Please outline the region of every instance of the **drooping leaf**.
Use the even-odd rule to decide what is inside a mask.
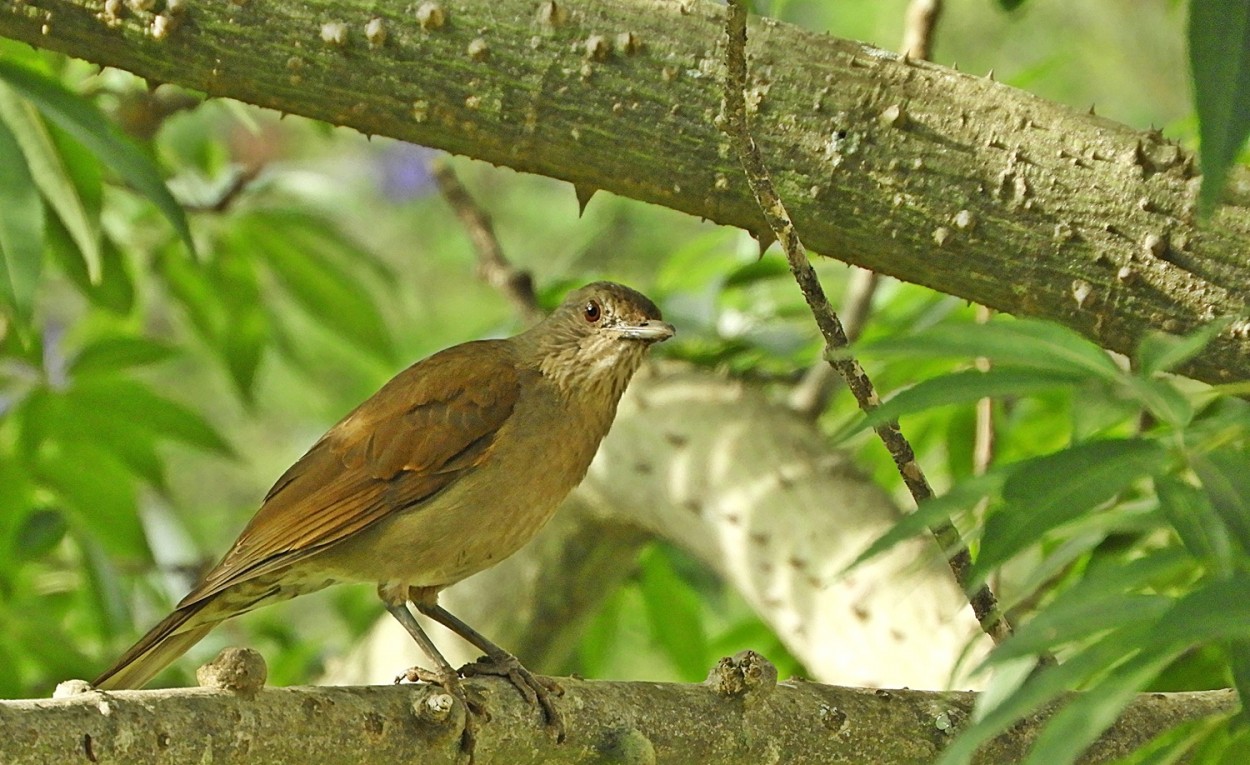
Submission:
[[[48,253],[69,279],[92,303],[118,315],[127,315],[134,306],[135,285],[121,252],[108,235],[102,235],[99,243],[102,274],[98,283],[93,283],[85,267],[85,263],[72,239],[57,215],[51,215],[47,220],[47,237]]]
[[[77,165],[94,165],[95,159],[82,157],[68,157],[45,122],[30,103],[17,97],[8,86],[0,82],[0,119],[8,124],[24,153],[33,180],[47,204],[61,221],[82,258],[90,283],[98,283],[102,276],[99,220],[99,174],[88,167],[77,169]],[[94,176],[94,201],[91,191],[83,192],[82,187],[89,184]]]
[[[85,346],[71,361],[68,370],[71,376],[78,376],[96,374],[110,374],[127,369],[158,363],[169,359],[177,353],[175,348],[163,342],[136,336],[113,335],[101,338]]]
[[[1229,532],[1202,491],[1171,476],[1156,476],[1154,482],[1162,513],[1175,530],[1185,548],[1190,554],[1212,566],[1220,575],[1230,574],[1233,567],[1233,548]]]
[[[1088,571],[1080,581],[1061,592],[1030,619],[1019,626],[1012,637],[994,650],[987,660],[987,664],[996,665],[1025,656],[1051,651],[1065,644],[1136,622],[1152,621],[1170,607],[1172,601],[1164,596],[1131,594],[1154,583],[1181,575],[1193,566],[1185,552],[1175,548],[1167,548],[1125,563],[1111,562]]]
[[[149,558],[146,540],[137,511],[137,495],[134,477],[111,451],[82,441],[58,441],[41,451],[37,469],[37,478],[50,488],[65,505],[72,523],[87,529],[111,554],[120,558]]]
[[[875,426],[897,419],[902,416],[946,405],[974,403],[982,398],[1033,394],[1080,383],[1082,379],[1071,374],[1003,367],[993,367],[988,370],[969,369],[925,380],[896,394],[864,417],[864,426]]]
[[[178,441],[226,456],[233,454],[231,448],[222,436],[197,413],[178,403],[157,394],[140,382],[120,377],[98,378],[93,377],[77,381],[65,394],[83,406],[107,407],[117,419],[123,419],[139,425],[159,437]]]
[[[1019,719],[1098,675],[1126,653],[1142,643],[1149,630],[1149,625],[1130,625],[1114,631],[1066,659],[1063,663],[1044,667],[1032,672],[1016,691],[1000,699],[991,707],[979,704],[975,714],[976,722],[959,734],[943,752],[935,765],[967,765],[980,745],[1007,728]]]
[[[1165,450],[1155,442],[1141,439],[1095,441],[1076,445],[1064,450],[1020,463],[1003,485],[1004,506],[988,517],[976,566],[982,574],[1001,564],[1041,538],[1046,532],[1075,519],[1096,506],[1110,499],[1135,481],[1161,467],[1166,457]]]
[[[1150,332],[1143,337],[1138,347],[1137,356],[1138,366],[1142,374],[1149,375],[1170,371],[1195,356],[1230,323],[1231,319],[1225,318],[1209,322],[1187,335],[1179,336],[1161,332]]]
[[[1175,428],[1183,428],[1193,418],[1193,406],[1189,399],[1168,380],[1134,376],[1126,379],[1127,390],[1157,419]]]
[[[1192,645],[1220,641],[1234,641],[1250,639],[1250,620],[1246,616],[1246,593],[1250,591],[1250,574],[1240,573],[1228,578],[1202,583],[1178,599],[1175,603],[1157,622],[1149,635],[1149,647],[1158,654],[1184,649]]]
[[[44,238],[44,208],[17,139],[4,121],[0,119],[0,296],[10,308],[14,317],[24,325],[28,323],[33,309],[34,296],[42,269]]]
[[[1236,539],[1242,551],[1250,551],[1250,456],[1232,449],[1223,449],[1193,458],[1192,466],[1202,481],[1208,499],[1231,536]]]
[[[1007,475],[1000,470],[993,469],[980,476],[974,476],[954,484],[947,493],[925,501],[914,511],[900,518],[883,534],[875,540],[843,570],[844,574],[865,562],[889,550],[901,542],[926,532],[932,524],[948,520],[980,503],[983,499],[999,492]]]
[[[216,346],[244,400],[251,403],[255,378],[266,347],[271,338],[270,320],[266,312],[255,261],[252,256],[241,250],[226,246],[224,240],[208,268],[208,275],[215,286],[214,296],[224,306],[226,318],[216,339]]]
[[[1240,0],[1191,0],[1189,10],[1188,42],[1190,67],[1194,88],[1195,108],[1199,118],[1200,162],[1203,174],[1199,197],[1200,209],[1209,213],[1219,201],[1229,171],[1250,132],[1250,5]]]
[[[113,169],[128,184],[152,202],[169,221],[194,256],[195,247],[184,212],[167,188],[159,171],[149,156],[124,135],[90,102],[67,89],[57,81],[7,60],[0,60],[0,78],[33,104],[49,119],[94,153],[103,164]]]
[[[343,338],[385,360],[390,360],[394,353],[388,330],[374,301],[355,276],[335,263],[316,248],[298,246],[299,239],[276,221],[261,214],[255,214],[237,222],[230,247],[236,251],[253,249],[264,261],[296,300],[319,322]]]
[[[998,364],[1050,372],[1059,375],[1071,375],[1111,382],[1120,380],[1123,374],[1103,350],[1073,331],[1055,323],[1025,319],[992,321],[984,324],[944,324],[908,335],[894,336],[858,345],[851,351],[869,357],[875,357],[972,358],[983,355]]]
[[[1109,727],[1113,724],[1127,705],[1146,684],[1174,658],[1176,652],[1152,654],[1143,652],[1117,668],[1107,676],[1075,697],[1046,724],[1025,761],[1025,765],[1070,765]]]
[[[641,589],[652,634],[686,681],[697,681],[705,676],[708,668],[707,643],[703,627],[699,598],[675,572],[662,549],[653,547],[644,553],[640,561]]]

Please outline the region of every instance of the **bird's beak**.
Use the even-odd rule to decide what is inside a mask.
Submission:
[[[651,342],[661,342],[670,338],[675,335],[675,328],[669,323],[659,320],[649,320],[640,324],[621,326],[614,329],[626,338]]]

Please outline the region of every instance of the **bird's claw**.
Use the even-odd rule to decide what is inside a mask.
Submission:
[[[521,694],[527,702],[542,709],[546,726],[559,743],[565,740],[565,729],[562,717],[551,697],[563,695],[564,689],[554,680],[544,676],[535,675],[523,666],[517,658],[509,654],[495,657],[483,656],[477,660],[461,667],[458,672],[461,677],[486,676],[497,676],[506,678]]]
[[[465,686],[456,674],[447,675],[418,666],[414,666],[407,669],[395,678],[395,683],[408,682],[422,682],[439,686],[461,704],[466,709],[464,730],[461,735],[461,753],[467,756],[467,763],[473,764],[478,718],[487,723],[491,720],[491,716],[484,702],[476,690]]]

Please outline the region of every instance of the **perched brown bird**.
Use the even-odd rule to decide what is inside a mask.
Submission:
[[[381,599],[436,664],[435,672],[414,671],[409,677],[436,681],[467,704],[456,674],[412,617],[408,604],[457,633],[486,653],[476,670],[506,675],[530,701],[541,703],[550,724],[559,725],[546,688],[510,655],[436,604],[439,591],[510,556],[533,537],[582,478],[614,418],[619,400],[649,346],[675,334],[652,301],[625,286],[601,281],[574,292],[546,320],[510,339],[468,342],[440,352],[407,368],[332,428],[274,484],[261,507],[223,559],[177,607],[93,683],[99,689],[139,688],[224,620],[253,609],[343,582],[376,582]]]

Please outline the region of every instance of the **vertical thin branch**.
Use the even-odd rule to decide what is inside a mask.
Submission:
[[[906,56],[912,59],[930,60],[932,56],[933,33],[943,10],[943,0],[912,0],[906,12],[903,43],[900,51]]]
[[[841,374],[863,410],[869,412],[879,406],[880,401],[867,375],[857,361],[837,352],[849,345],[844,328],[830,305],[793,223],[768,174],[757,146],[749,131],[744,93],[746,85],[746,10],[741,0],[729,0],[726,29],[728,41],[726,57],[727,69],[724,111],[720,118],[722,128],[734,142],[751,189],[767,222],[784,249],[790,269],[807,302],[825,342],[827,360]],[[999,610],[996,599],[988,587],[971,588],[972,560],[956,529],[948,520],[930,526],[941,550],[948,551],[948,563],[959,586],[969,594],[970,604],[982,628],[997,644],[1011,635],[1011,627]],[[875,431],[891,455],[908,489],[917,503],[930,499],[933,493],[908,441],[902,434],[896,421],[875,427]]]
[[[459,180],[451,166],[446,160],[441,159],[432,163],[432,172],[441,193],[462,223],[477,254],[479,276],[506,296],[527,321],[542,319],[543,313],[537,303],[530,274],[513,266],[503,253],[487,212],[479,206]]]
[[[943,0],[912,0],[905,14],[905,27],[900,52],[912,59],[931,59],[934,30],[943,12]],[[828,364],[817,364],[807,371],[802,379],[790,393],[789,405],[795,412],[809,419],[815,419],[827,408],[835,392],[839,377]],[[881,280],[879,275],[869,270],[853,267],[840,313],[847,337],[852,342],[857,341],[869,314],[873,298]]]

